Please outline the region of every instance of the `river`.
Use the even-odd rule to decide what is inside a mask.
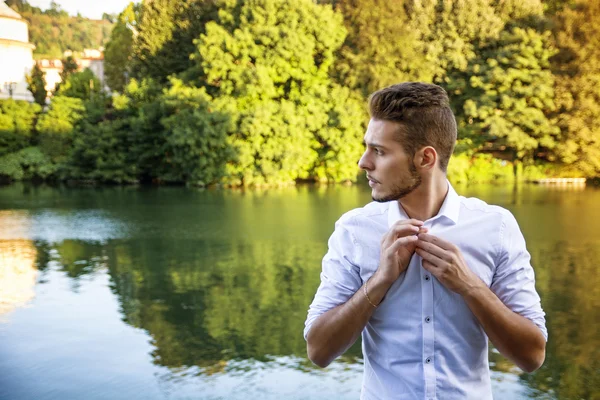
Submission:
[[[358,343],[326,369],[319,369],[308,361],[302,332],[307,309],[319,283],[320,264],[334,223],[342,213],[371,201],[367,185],[341,186],[309,186],[264,190],[204,190],[179,187],[123,187],[77,188],[15,184],[0,188],[0,399],[21,400],[70,399],[264,399],[358,399],[362,375],[362,356]],[[527,240],[550,335],[544,367],[532,374],[525,374],[495,351],[489,350],[495,399],[600,399],[600,189],[525,185],[513,186],[456,186],[460,195],[475,196],[513,211]]]

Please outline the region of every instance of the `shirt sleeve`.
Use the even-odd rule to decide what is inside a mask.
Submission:
[[[545,323],[545,314],[541,306],[540,298],[535,288],[535,274],[530,262],[531,257],[526,248],[525,240],[515,218],[510,212],[506,211],[501,228],[501,244],[497,261],[495,274],[490,288],[508,308],[530,320],[539,328],[547,341],[548,335]]]
[[[338,220],[335,229],[328,242],[328,251],[324,257],[322,263],[322,271],[320,275],[321,282],[318,288],[312,303],[309,308],[307,318],[305,324],[304,335],[305,341],[312,325],[319,316],[341,304],[349,300],[363,284],[360,275],[359,267],[354,262],[354,255],[357,248],[357,244],[351,233]]]

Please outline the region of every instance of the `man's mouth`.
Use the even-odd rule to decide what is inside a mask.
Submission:
[[[374,185],[379,184],[379,182],[371,177],[369,176],[367,176],[367,178],[369,182],[369,186],[373,187]]]

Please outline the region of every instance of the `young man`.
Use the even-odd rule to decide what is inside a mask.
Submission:
[[[323,260],[321,283],[309,310],[304,333],[309,357],[317,366],[325,367],[349,348],[362,332],[364,374],[361,399],[477,399],[492,399],[488,359],[488,337],[501,353],[528,373],[538,369],[544,361],[547,332],[528,252],[517,222],[510,212],[477,199],[458,196],[446,178],[446,169],[456,141],[457,127],[446,92],[437,85],[410,82],[391,86],[374,93],[369,100],[371,118],[364,138],[366,149],[358,164],[366,172],[374,201],[341,217],[329,241],[329,250]]]

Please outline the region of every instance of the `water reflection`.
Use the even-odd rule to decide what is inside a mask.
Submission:
[[[30,292],[18,305],[31,300],[36,279],[38,295],[30,314],[13,312],[10,326],[0,324],[0,376],[10,363],[15,382],[31,368],[71,365],[75,369],[97,368],[111,370],[109,358],[129,365],[127,379],[103,385],[75,380],[69,388],[74,398],[114,398],[119,393],[145,393],[143,398],[255,398],[355,398],[360,390],[362,363],[359,343],[329,369],[321,371],[308,362],[302,332],[306,311],[319,282],[320,263],[333,223],[342,212],[368,201],[368,193],[353,187],[298,188],[262,192],[206,192],[171,189],[141,193],[133,191],[100,192],[100,199],[85,192],[84,200],[72,195],[74,215],[97,216],[71,224],[60,235],[47,233],[55,224],[38,215],[59,215],[57,210],[47,210],[53,191],[30,199],[30,209],[4,212],[10,226],[28,226],[7,240],[0,240],[0,272],[25,270],[0,280],[3,285],[23,279]],[[528,186],[518,188],[470,187],[461,191],[507,207],[515,213],[528,240],[550,336],[545,365],[533,375],[524,374],[494,350],[490,354],[494,393],[497,398],[595,399],[600,395],[600,331],[600,281],[595,271],[600,255],[600,237],[594,224],[599,191],[560,191]],[[45,337],[32,337],[30,344],[42,350],[22,361],[8,349],[27,331],[45,326],[41,313],[51,318]],[[46,382],[42,373],[30,392],[19,392],[15,383],[13,393],[30,393],[17,398],[54,398],[42,395],[58,381],[56,377]],[[72,218],[66,209],[61,211],[63,222]],[[108,377],[110,372],[98,372],[96,380]],[[100,232],[84,233],[100,225],[105,226]],[[73,309],[90,315],[67,315]],[[102,357],[92,350],[100,345]],[[46,233],[28,236],[33,231]]]
[[[37,252],[31,241],[25,240],[13,240],[11,241],[0,241],[0,318],[14,309],[25,305],[33,299],[37,274],[36,261]],[[0,215],[0,224],[2,224],[2,218]]]

